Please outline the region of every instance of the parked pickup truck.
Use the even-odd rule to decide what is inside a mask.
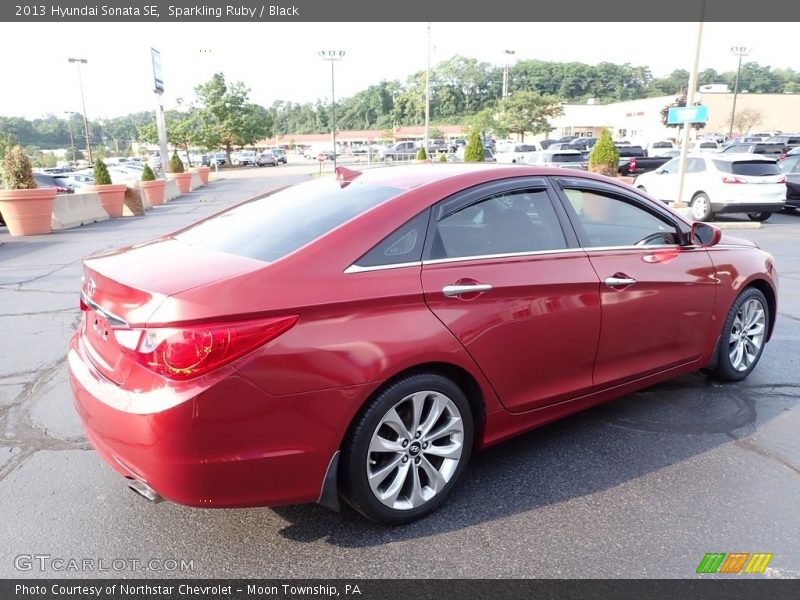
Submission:
[[[640,146],[626,146],[617,146],[619,154],[618,174],[625,176],[632,176],[647,172],[656,170],[673,158],[666,156],[646,157],[644,149]]]

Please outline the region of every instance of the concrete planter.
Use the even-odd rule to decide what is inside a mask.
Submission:
[[[146,197],[148,202],[153,206],[163,205],[165,202],[165,197],[166,181],[162,179],[158,179],[153,181],[144,181],[140,182],[140,188]]]
[[[128,185],[122,184],[107,184],[103,185],[84,186],[83,190],[87,192],[98,194],[101,206],[106,211],[110,218],[121,218],[123,215],[123,210],[125,194]]]
[[[174,173],[169,175],[176,181],[180,192],[182,194],[190,193],[191,189],[191,185],[192,173],[188,172],[189,173]]]
[[[199,175],[203,186],[204,185],[208,184],[210,171],[211,171],[210,167],[206,166],[201,166],[196,168],[195,167],[195,172]]]
[[[57,192],[56,187],[19,190],[0,190],[0,211],[11,235],[18,236],[47,234],[51,232],[51,224],[54,202]]]

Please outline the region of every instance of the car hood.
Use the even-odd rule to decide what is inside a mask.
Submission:
[[[720,244],[729,245],[740,246],[754,248],[760,248],[756,243],[746,239],[737,237],[729,234],[725,232],[723,232]]]

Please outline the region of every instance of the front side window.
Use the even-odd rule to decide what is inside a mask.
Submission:
[[[680,162],[678,159],[673,159],[664,164],[658,171],[668,174],[674,174],[678,173]]]
[[[431,259],[455,258],[563,249],[568,247],[549,198],[545,190],[530,189],[507,192],[493,195],[450,214],[438,221],[431,251]]]
[[[667,221],[633,203],[626,202],[620,198],[595,191],[567,187],[564,191],[585,233],[585,247],[623,247],[639,245],[671,245],[679,243],[675,227]]]

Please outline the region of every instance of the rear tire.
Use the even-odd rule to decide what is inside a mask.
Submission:
[[[695,195],[690,204],[692,218],[697,221],[708,221],[712,219],[713,215],[710,201],[708,197],[705,193],[700,193]]]
[[[341,495],[354,509],[369,519],[391,525],[401,525],[423,518],[441,506],[456,484],[470,458],[474,433],[472,413],[468,400],[461,389],[448,378],[433,372],[406,376],[377,394],[354,423],[343,445],[339,472]]]
[[[750,287],[744,290],[734,301],[724,322],[718,346],[715,366],[705,372],[718,380],[728,382],[740,381],[746,378],[755,367],[761,356],[766,341],[768,326],[770,320],[768,303],[763,293],[756,288]]]
[[[746,213],[749,220],[758,222],[762,222],[766,221],[772,216],[772,212],[763,212],[759,213]]]

